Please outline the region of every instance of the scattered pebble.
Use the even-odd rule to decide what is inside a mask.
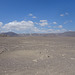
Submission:
[[[40,53],[41,55],[41,52]]]
[[[37,59],[32,60],[35,62],[37,62]]]
[[[71,60],[75,60],[75,58],[70,58]]]
[[[50,57],[49,55],[48,58]]]
[[[62,56],[65,56],[65,54],[62,54]]]

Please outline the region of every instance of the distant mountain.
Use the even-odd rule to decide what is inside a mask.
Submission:
[[[9,36],[14,37],[14,36],[19,37],[32,36],[48,36],[52,37],[59,36],[66,36],[71,37],[75,37],[75,31],[68,31],[70,32],[58,33],[38,33],[26,34],[19,34],[12,32],[1,33],[0,36],[5,37]]]
[[[5,33],[1,33],[1,35],[13,36],[18,36],[18,34],[13,32],[7,32]]]
[[[75,37],[75,31],[70,31],[62,33],[59,35],[64,36]]]
[[[34,36],[56,36],[56,34],[52,33],[34,33],[30,35]]]
[[[29,34],[19,34],[19,36],[56,36],[58,34],[50,33],[33,33]]]
[[[75,37],[75,31],[67,31],[69,32],[59,33],[38,33],[26,34],[20,34],[20,36],[49,36],[53,37],[58,36],[66,36],[71,37]]]

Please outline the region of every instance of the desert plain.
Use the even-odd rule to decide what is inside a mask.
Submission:
[[[43,36],[28,36],[26,37],[0,37],[0,75],[75,75],[75,37],[55,37],[45,36],[47,37]]]

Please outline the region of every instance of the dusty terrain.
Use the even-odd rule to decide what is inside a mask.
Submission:
[[[33,36],[29,37],[0,37],[0,75],[75,75],[75,37],[48,37]]]

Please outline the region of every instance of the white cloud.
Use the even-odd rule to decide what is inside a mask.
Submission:
[[[70,21],[65,21],[64,24],[71,23],[72,23],[72,20],[68,20]]]
[[[52,27],[54,28],[63,28],[63,26],[61,25],[57,26]]]
[[[31,21],[22,21],[20,22],[16,21],[12,21],[14,22],[10,22],[4,25],[3,28],[9,28],[7,29],[13,28],[11,29],[16,28],[23,28],[21,29],[25,28],[24,29],[27,28],[28,28],[34,25],[35,24]]]
[[[71,31],[73,30],[68,30]]]
[[[61,17],[69,15],[69,13],[67,12],[63,13],[65,14],[60,14]]]
[[[64,24],[67,24],[69,22],[65,21]]]
[[[10,22],[6,24],[2,27],[2,30],[7,31],[14,31],[27,32],[35,32],[37,30],[35,29],[39,30],[33,25],[35,24],[31,21],[23,21],[17,22],[19,21],[12,21],[14,22]]]
[[[29,14],[29,16],[33,18],[38,18],[35,16],[33,16],[33,14]]]
[[[40,24],[36,22],[35,22],[36,25]]]
[[[44,22],[42,23],[38,23],[42,26],[44,26],[48,25],[48,23]]]
[[[30,13],[29,16],[33,16],[34,15]]]
[[[50,27],[52,26],[47,26]]]
[[[37,28],[34,24],[36,24],[32,21],[19,21],[21,22],[15,21],[11,21],[13,22],[10,22],[6,24],[3,26],[2,27],[1,32],[7,32],[11,31],[14,32],[27,33],[46,33],[48,31],[46,30]]]
[[[59,25],[58,28],[63,28],[63,26],[61,25]]]
[[[47,20],[40,20],[40,22],[47,22]]]
[[[64,15],[65,14],[61,14],[59,15],[63,17]]]
[[[46,20],[40,20],[39,26],[40,24],[40,26],[44,26],[48,25],[48,21]]]
[[[58,30],[52,29],[48,29],[47,31],[51,33],[61,33],[67,31],[66,29],[56,29]]]
[[[31,21],[13,21],[11,22],[10,22],[2,26],[0,30],[2,32],[9,32],[9,31],[21,33],[55,33],[62,32],[66,31],[66,29],[62,29],[62,25],[59,25],[60,30],[59,28],[58,30],[51,28],[53,29],[49,28],[51,29],[47,28],[49,29],[36,27],[36,23],[37,24],[39,25],[39,23]],[[46,20],[40,20],[40,25],[42,26],[48,25],[48,21]],[[0,22],[1,25],[4,23]]]
[[[57,22],[53,22],[53,24],[57,24]]]
[[[0,26],[4,25],[2,24],[4,23],[0,22]]]
[[[72,22],[72,20],[69,21]]]
[[[31,17],[34,18],[36,18],[36,16]]]
[[[67,13],[66,11],[65,15],[69,15],[68,11]]]
[[[64,29],[59,30],[62,32],[66,32],[68,30]]]

